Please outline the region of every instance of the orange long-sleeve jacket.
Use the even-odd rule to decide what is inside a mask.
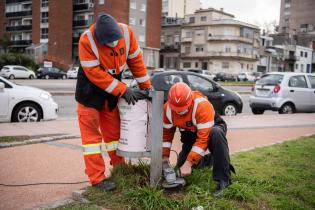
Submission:
[[[204,155],[207,148],[209,135],[214,124],[214,120],[215,112],[212,104],[208,101],[206,97],[199,92],[195,91],[192,92],[193,98],[193,103],[189,108],[189,112],[184,115],[179,115],[173,111],[169,107],[168,102],[164,103],[163,126],[163,156],[169,157],[171,147],[175,132],[177,126],[180,130],[184,130],[193,132],[197,132],[197,139],[192,139],[192,141],[195,141],[191,150],[186,159],[196,165]]]
[[[95,27],[95,23],[85,32],[81,35],[79,43],[79,56],[82,67],[88,79],[98,87],[115,96],[122,96],[126,89],[126,85],[122,82],[114,78],[112,75],[118,74],[124,70],[129,68],[141,89],[151,88],[150,78],[147,74],[147,70],[143,60],[142,52],[137,42],[136,37],[131,27],[121,23],[118,23],[124,36],[118,40],[118,44],[113,48],[100,44],[96,39],[93,32]]]

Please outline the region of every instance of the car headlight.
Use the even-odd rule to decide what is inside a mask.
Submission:
[[[50,93],[46,92],[42,92],[40,95],[41,98],[48,100],[52,100],[52,97]]]

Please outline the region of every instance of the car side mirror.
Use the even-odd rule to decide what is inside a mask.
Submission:
[[[0,82],[0,92],[3,92],[5,87],[5,84],[2,82]]]

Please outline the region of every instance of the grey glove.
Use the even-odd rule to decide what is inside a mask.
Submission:
[[[176,180],[176,174],[174,169],[170,166],[169,162],[163,162],[162,165],[163,175],[165,179],[168,184],[173,184]]]
[[[122,96],[130,106],[131,102],[134,106],[137,101],[138,101],[137,96],[132,88],[127,87],[125,92],[123,96]]]

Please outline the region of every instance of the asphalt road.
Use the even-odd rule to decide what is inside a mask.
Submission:
[[[60,93],[65,92],[74,92],[76,83],[76,80],[69,80],[71,79],[63,80],[57,80],[59,79],[54,80],[52,79],[48,80],[42,79],[29,80],[12,80],[17,84],[31,86],[46,90],[53,93],[58,92]],[[53,95],[54,100],[59,104],[59,119],[71,119],[76,118],[76,103],[73,94],[67,94],[65,95]],[[243,111],[242,115],[252,115],[249,105],[249,94],[241,94],[243,102]],[[234,91],[243,92],[248,92],[251,90],[251,86],[225,86],[226,88]],[[278,114],[275,112],[267,111],[265,114]],[[124,80],[128,84],[131,80]]]

